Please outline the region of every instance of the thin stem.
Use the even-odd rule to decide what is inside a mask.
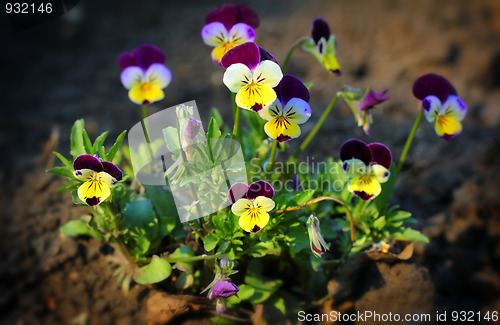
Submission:
[[[237,139],[239,140],[240,129],[241,115],[241,109],[238,107],[234,108],[236,104],[235,103],[233,100],[234,121],[234,123],[232,135],[233,139]],[[232,92],[232,98],[234,98],[233,94]]]
[[[333,201],[341,205],[346,208],[350,221],[351,235],[351,240],[353,243],[355,238],[354,235],[354,223],[353,218],[351,212],[345,203],[337,199],[332,197],[323,196],[311,200],[299,206],[293,207],[288,208],[275,211],[275,213],[281,213],[286,212],[303,209],[304,208],[310,205],[317,203],[321,201],[328,200]]]
[[[148,116],[147,111],[147,107],[146,105],[142,105],[142,118],[141,122],[143,130],[147,144],[149,152],[152,160],[154,158],[154,154],[151,145],[151,143],[147,129],[147,127],[146,120]]]
[[[281,70],[284,72],[286,69],[288,65],[289,60],[292,54],[295,50],[297,48],[310,38],[308,37],[302,37],[300,38],[294,42],[288,51],[286,55],[284,60],[282,62],[281,66]]]
[[[193,262],[203,260],[210,260],[224,257],[224,254],[206,255],[204,254],[202,255],[190,257],[167,257],[164,259],[170,263],[187,262]]]
[[[266,169],[268,173],[269,172],[272,171],[274,165],[276,154],[278,143],[278,141],[273,141],[273,144],[271,150],[269,161]]]
[[[302,143],[297,151],[291,156],[289,160],[290,162],[295,161],[301,153],[309,144],[313,139],[321,127],[328,116],[330,112],[333,108],[335,104],[338,99],[339,94],[336,94],[332,99],[313,129]]]
[[[406,157],[411,146],[412,142],[417,130],[420,123],[423,117],[424,113],[423,109],[420,109],[419,113],[414,123],[409,135],[407,139],[403,150],[399,159],[399,164],[398,162],[396,177],[400,172],[403,166],[406,159]]]

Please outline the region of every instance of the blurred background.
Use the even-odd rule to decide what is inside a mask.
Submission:
[[[388,87],[390,100],[374,109],[371,136],[367,137],[357,125],[347,106],[340,100],[314,142],[304,154],[319,160],[332,156],[338,158],[339,145],[351,138],[387,144],[398,158],[421,104],[412,96],[411,88],[415,78],[430,72],[441,74],[452,82],[469,109],[462,134],[448,143],[439,139],[431,125],[424,121],[419,128],[392,202],[411,212],[420,222],[415,226],[431,239],[431,244],[417,246],[411,262],[419,276],[420,298],[408,298],[403,290],[417,289],[392,285],[382,269],[378,269],[379,295],[370,292],[373,282],[358,285],[354,298],[357,309],[386,305],[422,304],[422,309],[449,310],[500,311],[500,130],[500,2],[495,0],[416,0],[246,1],[260,16],[261,24],[256,31],[256,42],[281,61],[296,38],[309,35],[312,20],[317,17],[326,18],[338,42],[338,58],[343,74],[340,79],[323,69],[312,56],[298,49],[293,55],[287,72],[314,84],[311,93],[312,120],[318,119],[334,94],[343,85],[379,91]],[[109,129],[111,139],[140,120],[140,107],[130,102],[120,80],[119,55],[148,42],[165,51],[167,65],[174,77],[165,92],[165,99],[148,107],[150,113],[195,99],[206,128],[210,109],[217,106],[228,125],[232,124],[229,92],[222,82],[223,69],[213,64],[210,57],[211,48],[204,44],[200,36],[205,14],[223,1],[110,1],[81,1],[67,13],[57,19],[26,30],[14,32],[4,11],[0,15],[0,79],[1,109],[0,130],[1,158],[0,281],[0,323],[11,324],[132,324],[143,323],[150,310],[151,289],[132,288],[130,297],[123,297],[111,275],[112,271],[96,244],[59,237],[58,226],[87,211],[73,206],[70,196],[54,193],[60,182],[43,172],[52,162],[49,156],[54,147],[68,156],[70,128],[76,119],[84,118],[91,138]],[[313,123],[306,123],[302,129],[304,134],[311,130]]]

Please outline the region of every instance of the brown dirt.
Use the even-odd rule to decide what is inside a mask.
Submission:
[[[469,107],[462,134],[449,143],[437,139],[431,126],[424,122],[420,127],[393,200],[419,220],[418,227],[431,238],[431,244],[417,246],[415,256],[408,262],[371,262],[363,264],[351,279],[350,292],[338,304],[350,302],[349,311],[372,309],[377,311],[410,312],[425,310],[500,310],[500,205],[497,197],[500,190],[500,133],[498,129],[500,117],[500,2],[494,0],[396,1],[392,0],[324,1],[259,1],[250,3],[261,16],[261,25],[257,31],[257,41],[280,60],[294,39],[309,32],[312,19],[320,15],[328,20],[338,39],[338,57],[345,75],[338,80],[317,65],[313,58],[299,51],[292,58],[289,72],[314,85],[312,92],[313,119],[318,118],[336,89],[345,84],[357,87],[389,88],[390,101],[375,109],[372,135],[369,139],[357,128],[346,106],[339,103],[307,153],[318,159],[330,156],[337,158],[339,145],[351,137],[387,143],[397,158],[418,110],[418,102],[411,96],[411,85],[418,76],[428,72],[441,73],[451,80]],[[54,127],[60,134],[59,152],[67,152],[69,129],[75,119],[84,117],[92,137],[109,128],[113,136],[137,123],[140,112],[128,100],[119,82],[119,69],[115,62],[120,53],[148,42],[165,50],[174,77],[163,102],[152,106],[150,113],[194,98],[205,119],[211,106],[216,106],[229,116],[230,109],[227,91],[221,82],[222,70],[209,62],[210,49],[203,45],[200,36],[204,14],[216,4],[207,1],[179,2],[81,2],[69,15],[27,31],[13,34],[5,21],[0,24],[0,33],[8,46],[2,48],[1,90],[4,101],[0,123],[3,159],[1,163],[0,294],[0,324],[142,324],[155,315],[150,308],[165,288],[133,286],[128,297],[123,296],[111,274],[115,268],[108,261],[106,248],[91,240],[62,238],[58,232],[58,226],[85,213],[86,209],[74,206],[68,196],[54,193],[60,182],[44,172],[46,161],[35,163]],[[209,315],[201,306],[199,313],[190,313],[187,321],[195,323]],[[304,134],[313,126],[310,122],[303,127]]]

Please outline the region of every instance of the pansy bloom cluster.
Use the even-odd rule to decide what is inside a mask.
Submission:
[[[89,154],[85,154],[77,157],[73,164],[75,178],[84,182],[78,189],[77,193],[79,198],[84,202],[90,206],[98,205],[109,197],[111,193],[111,188],[115,187],[122,178],[123,173],[117,166],[110,162],[100,160],[96,157]]]
[[[258,15],[248,6],[244,4],[224,4],[209,12],[205,19],[206,23],[201,32],[203,40],[207,45],[214,47],[211,54],[214,63],[221,64],[222,57],[232,48],[245,42],[254,41],[255,37],[255,28],[257,28],[260,22]]]
[[[426,74],[417,79],[413,86],[413,92],[414,96],[422,101],[421,105],[428,122],[432,123],[438,136],[448,141],[452,139],[462,131],[462,126],[461,122],[465,117],[467,110],[466,104],[458,97],[455,89],[451,83],[442,76],[435,74]]]
[[[128,95],[130,100],[135,103],[141,105],[148,104],[164,99],[164,94],[163,89],[167,87],[171,80],[172,76],[170,70],[164,65],[165,59],[164,53],[159,49],[153,45],[145,44],[136,50],[122,54],[118,61],[119,66],[123,69],[121,76],[121,81],[124,87],[129,90]]]
[[[344,143],[340,149],[340,157],[342,161],[342,169],[350,178],[348,185],[348,190],[365,201],[373,199],[381,193],[381,183],[385,183],[389,178],[390,174],[389,171],[392,161],[392,155],[389,149],[384,145],[380,143],[375,143],[367,144],[359,140],[353,139]]]
[[[340,66],[336,57],[336,50],[337,44],[335,35],[331,33],[328,23],[323,18],[318,18],[313,21],[311,34],[311,38],[306,41],[303,45],[303,49],[314,56],[323,67],[340,78],[341,74]]]
[[[240,216],[239,224],[244,231],[256,233],[266,226],[269,221],[270,217],[268,213],[275,207],[275,202],[272,200],[274,196],[274,189],[267,181],[256,181],[249,186],[243,183],[235,183],[230,189],[228,195],[229,202],[233,204],[231,208],[232,212],[237,216]]]

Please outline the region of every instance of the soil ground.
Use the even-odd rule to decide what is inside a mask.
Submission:
[[[344,75],[339,79],[329,74],[308,54],[298,51],[293,55],[288,72],[314,85],[311,91],[312,119],[317,119],[337,89],[346,84],[363,89],[369,86],[378,91],[388,87],[391,100],[374,109],[374,124],[369,139],[357,127],[345,103],[339,102],[314,142],[303,155],[319,160],[331,156],[337,158],[340,144],[353,137],[387,144],[398,158],[420,105],[411,93],[412,82],[423,73],[441,73],[453,83],[469,108],[462,134],[450,142],[438,139],[431,125],[422,122],[399,182],[392,202],[411,212],[418,221],[417,225],[432,241],[426,245],[417,245],[414,257],[408,262],[367,262],[351,277],[343,308],[383,312],[500,311],[500,130],[500,2],[492,0],[399,1],[395,0],[317,1],[254,1],[248,2],[262,17],[256,41],[280,60],[294,40],[309,33],[312,19],[321,16],[328,21],[338,40],[338,57]],[[75,119],[85,118],[91,138],[109,129],[112,137],[139,122],[140,109],[129,101],[119,81],[120,70],[116,63],[119,55],[144,43],[152,43],[164,50],[173,76],[164,101],[150,106],[150,113],[195,99],[205,124],[210,107],[218,107],[229,122],[231,109],[227,90],[222,83],[222,69],[212,64],[208,47],[203,44],[200,36],[204,15],[218,3],[209,1],[113,1],[80,2],[68,15],[26,31],[12,33],[5,15],[1,16],[0,33],[4,45],[0,51],[2,104],[0,126],[1,161],[0,292],[0,324],[139,324],[165,320],[157,308],[164,288],[132,286],[129,296],[124,297],[111,275],[114,267],[107,260],[108,249],[92,240],[73,240],[59,235],[58,226],[85,213],[86,209],[72,205],[70,196],[55,193],[60,181],[43,172],[51,161],[43,147],[51,148],[51,135],[59,139],[58,151],[67,153],[69,130]],[[204,311],[177,320],[195,324],[209,314]],[[305,135],[312,127],[310,122],[302,130]],[[344,279],[340,270],[336,280]]]

